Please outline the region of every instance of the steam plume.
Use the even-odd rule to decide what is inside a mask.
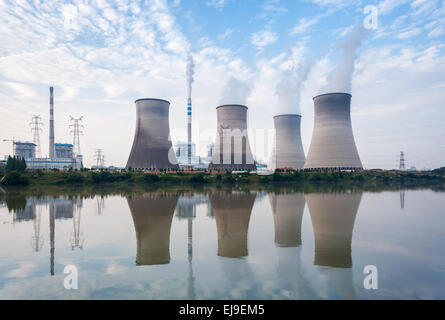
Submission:
[[[284,114],[301,114],[300,107],[300,97],[301,87],[302,83],[306,80],[312,65],[309,61],[303,60],[297,66],[293,60],[290,68],[284,71],[280,83],[276,87],[276,93],[278,97],[277,115]]]
[[[246,105],[247,98],[249,95],[251,90],[251,86],[249,84],[242,82],[235,78],[231,77],[224,86],[222,90],[220,101],[220,105],[231,104],[235,104]]]
[[[361,45],[367,34],[365,29],[361,26],[355,27],[348,39],[341,44],[339,48],[343,50],[343,55],[341,60],[328,77],[327,81],[327,85],[323,88],[321,93],[342,92],[347,93],[351,93],[352,77],[354,70],[355,61],[357,57],[357,51]]]
[[[194,81],[194,62],[193,57],[190,51],[188,52],[187,63],[187,69],[186,73],[187,79],[187,90],[188,98],[191,98],[192,90],[192,85]]]

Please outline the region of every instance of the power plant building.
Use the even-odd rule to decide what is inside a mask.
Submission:
[[[49,157],[37,158],[36,155],[36,149],[37,145],[35,143],[23,142],[18,142],[14,141],[14,155],[20,157],[24,158],[29,169],[54,169],[65,170],[70,168],[75,169],[83,169],[83,159],[82,155],[74,155],[73,150],[73,145],[71,144],[55,143],[54,126],[54,96],[53,98],[54,91],[53,87],[50,87],[50,118],[49,141]]]
[[[36,154],[36,144],[28,142],[14,142],[14,147],[15,153],[14,155],[18,157],[27,159],[31,158],[35,158]]]
[[[274,148],[272,162],[272,167],[275,169],[289,169],[296,170],[303,169],[306,160],[303,148],[301,136],[301,116],[296,114],[285,114],[281,115],[274,116],[275,135]]]
[[[216,108],[217,112],[217,135],[211,162],[209,166],[209,170],[256,170],[256,165],[250,147],[247,130],[247,107],[242,105],[223,105]]]
[[[136,107],[136,128],[133,145],[130,154],[126,167],[138,169],[175,169],[179,168],[170,137],[169,120],[169,110],[170,104],[168,101],[159,99],[140,99],[135,101]]]
[[[353,134],[351,120],[351,95],[347,93],[329,93],[314,97],[314,126],[312,139],[304,169],[311,169],[356,170],[363,168],[356,146]]]

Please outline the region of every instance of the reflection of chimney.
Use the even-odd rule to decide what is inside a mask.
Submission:
[[[53,277],[54,273],[54,264],[55,244],[55,206],[53,202],[51,202],[49,206],[50,226],[50,273]]]
[[[304,213],[305,201],[304,195],[300,193],[284,194],[274,194],[270,193],[269,197],[273,212],[275,229],[275,245],[282,247],[296,247],[301,245],[301,226],[303,214]]]
[[[252,209],[256,196],[255,194],[245,193],[234,193],[230,194],[220,193],[210,194],[210,199],[217,225],[218,241],[218,256],[235,258],[238,257],[243,257],[248,255],[247,239],[249,222]]]
[[[363,193],[313,193],[305,195],[309,210],[314,230],[315,244],[315,265],[336,267],[341,268],[352,268],[351,247],[352,236],[355,219]]]
[[[132,215],[136,233],[137,243],[137,248],[136,265],[147,265],[168,264],[170,261],[170,253],[169,249],[170,241],[170,232],[172,220],[178,199],[178,195],[160,194],[145,194],[141,196],[132,196],[127,198],[130,209]]]
[[[55,157],[55,143],[54,124],[54,99],[53,95],[54,89],[53,87],[50,87],[50,113],[49,142],[49,157],[52,159],[56,158]]]

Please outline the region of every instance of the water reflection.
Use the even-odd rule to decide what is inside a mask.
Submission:
[[[220,298],[260,298],[314,299],[318,298],[351,299],[368,297],[372,294],[363,290],[363,263],[380,263],[388,273],[387,264],[394,254],[402,255],[404,264],[409,260],[408,250],[401,241],[401,236],[390,238],[388,231],[394,224],[383,227],[379,238],[385,237],[385,243],[380,242],[378,248],[372,240],[378,222],[390,218],[385,206],[370,205],[369,199],[378,199],[381,194],[368,194],[359,214],[363,193],[356,191],[316,192],[272,191],[222,191],[213,189],[202,191],[130,192],[114,197],[112,205],[105,206],[104,195],[89,198],[84,196],[26,196],[21,193],[0,195],[0,218],[8,217],[9,222],[0,225],[18,244],[21,235],[25,234],[28,254],[24,260],[16,261],[21,253],[14,255],[5,248],[0,248],[0,297],[5,296],[2,287],[9,283],[8,274],[23,265],[30,269],[37,265],[35,273],[42,269],[46,277],[38,281],[48,284],[48,260],[51,275],[60,275],[63,271],[62,263],[79,264],[83,279],[96,279],[102,287],[142,297],[149,292],[148,296],[155,298],[162,287],[162,297],[195,299]],[[388,203],[398,207],[397,202],[403,200],[401,191],[393,190],[391,198],[386,197]],[[28,275],[15,278],[15,286],[34,275],[31,271]],[[433,270],[441,270],[445,265],[437,258]],[[103,231],[100,236],[91,232],[99,223]],[[374,225],[367,229],[360,226],[371,220]],[[90,234],[86,248],[83,230]],[[440,228],[439,217],[433,227]],[[49,241],[45,238],[49,225]],[[155,266],[159,267],[134,268],[138,266]],[[379,291],[382,295],[395,292]],[[387,241],[396,243],[386,247]],[[368,260],[367,252],[373,252]],[[136,264],[133,258],[136,250]],[[40,263],[31,264],[34,259]],[[384,211],[379,218],[374,217]]]
[[[305,199],[303,193],[298,193],[280,194],[270,193],[269,196],[270,201],[273,212],[275,231],[275,245],[282,247],[296,247],[302,244],[301,235],[301,226],[305,205]]]
[[[137,245],[136,265],[153,265],[168,264],[170,261],[170,235],[172,220],[178,200],[178,195],[166,193],[145,193],[147,194],[131,196],[127,198],[133,220],[136,233]]]
[[[248,248],[247,244],[249,223],[254,202],[257,194],[242,192],[224,193],[215,193],[210,195],[210,200],[217,226],[218,240],[218,256],[233,258],[244,257],[248,255]]]

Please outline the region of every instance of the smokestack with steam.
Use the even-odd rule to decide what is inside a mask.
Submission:
[[[192,88],[192,84],[194,80],[193,75],[194,77],[194,63],[192,55],[190,51],[188,54],[187,63],[187,69],[186,73],[187,79],[187,92],[188,96],[187,115],[188,125],[187,123],[188,141],[188,164],[191,164],[192,142],[192,102],[191,98]]]

